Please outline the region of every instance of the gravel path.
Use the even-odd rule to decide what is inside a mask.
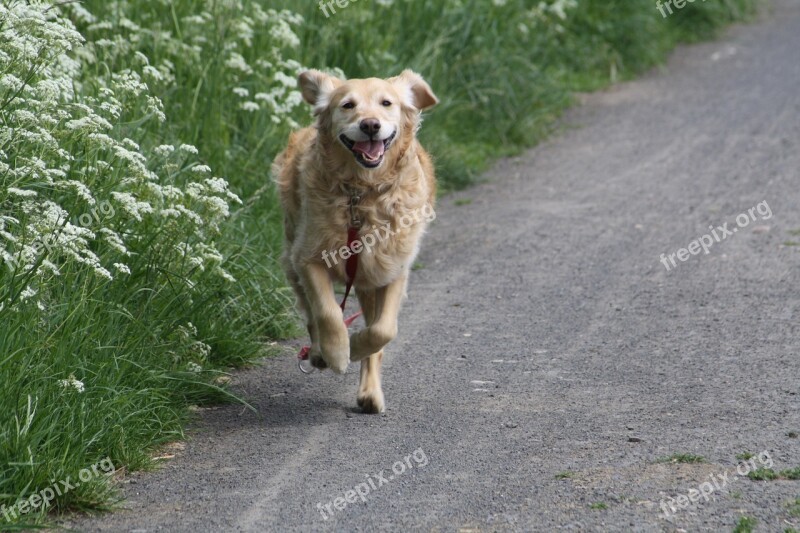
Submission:
[[[363,416],[355,408],[357,365],[344,376],[298,373],[290,350],[259,368],[237,374],[235,386],[259,411],[258,415],[234,405],[204,410],[185,448],[159,472],[131,475],[124,486],[126,511],[68,524],[81,531],[552,531],[730,531],[743,515],[757,519],[756,531],[800,530],[800,508],[787,505],[800,496],[800,480],[754,481],[741,475],[753,466],[736,464],[739,453],[754,453],[753,465],[772,464],[776,471],[800,467],[800,245],[800,235],[790,233],[800,228],[800,1],[775,0],[773,12],[752,25],[735,27],[719,42],[680,48],[666,67],[643,78],[591,96],[564,118],[564,131],[532,151],[496,165],[483,184],[443,200],[412,279],[399,336],[389,348],[384,372],[385,416]],[[660,460],[677,454],[701,455],[706,462],[688,463]],[[707,255],[693,244],[708,233],[713,241]],[[673,497],[676,513],[663,514]]]

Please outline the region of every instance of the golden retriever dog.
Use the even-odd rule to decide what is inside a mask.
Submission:
[[[416,139],[422,112],[439,102],[428,84],[410,69],[393,78],[342,80],[313,69],[298,76],[303,98],[313,107],[316,124],[291,134],[287,148],[275,159],[272,173],[277,183],[284,214],[286,243],[282,260],[289,281],[294,290],[311,339],[309,358],[313,366],[344,374],[350,361],[362,361],[357,403],[367,413],[383,413],[385,406],[380,374],[383,349],[397,334],[400,305],[405,297],[409,271],[418,252],[421,237],[433,216],[436,185],[432,160]],[[357,254],[358,262],[353,285],[368,327],[350,335],[334,293],[334,282],[345,282],[347,258]],[[349,242],[348,235],[356,227],[358,242]]]

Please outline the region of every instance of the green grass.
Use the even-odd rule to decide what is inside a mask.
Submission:
[[[669,463],[677,463],[690,464],[705,463],[706,461],[704,457],[698,455],[682,453],[675,453],[673,455],[659,459],[658,462]]]
[[[789,502],[788,506],[790,515],[796,517],[800,517],[800,496],[793,501]]]
[[[800,246],[800,242],[794,241],[788,240],[790,241],[784,241],[782,244],[785,246]],[[793,237],[800,236],[800,229],[797,229],[793,230],[787,230],[787,233]]]
[[[595,510],[606,510],[608,509],[608,505],[606,503],[602,502],[595,502],[590,505],[590,509]]]
[[[558,480],[565,479],[569,479],[575,476],[575,472],[569,471],[565,471],[563,472],[558,473],[555,475],[555,479],[560,479]]]
[[[225,177],[244,203],[202,239],[188,226],[166,224],[150,215],[138,223],[122,212],[110,223],[135,244],[130,277],[120,276],[111,283],[98,279],[86,265],[54,255],[62,275],[42,280],[37,296],[46,309],[29,306],[10,311],[28,280],[18,272],[0,268],[0,323],[0,505],[11,505],[108,457],[118,469],[151,468],[153,447],[181,438],[191,405],[234,400],[217,379],[231,367],[243,366],[264,353],[264,340],[297,335],[296,315],[279,266],[282,233],[280,212],[267,168],[293,128],[312,121],[306,105],[292,105],[291,91],[278,74],[294,76],[302,67],[339,68],[350,77],[394,75],[407,66],[424,75],[443,102],[427,116],[420,137],[435,157],[443,191],[469,186],[494,159],[517,153],[544,138],[577,91],[594,90],[634,76],[663,61],[677,42],[709,38],[729,22],[751,15],[757,0],[725,0],[691,5],[664,20],[651,3],[626,0],[584,0],[562,20],[551,12],[533,18],[539,0],[508,0],[503,7],[486,0],[441,3],[424,0],[398,0],[390,7],[364,1],[327,20],[314,2],[262,0],[144,2],[87,0],[54,9],[69,16],[88,43],[76,56],[83,61],[73,80],[79,102],[98,110],[113,79],[133,69],[149,86],[142,95],[115,93],[125,113],[110,120],[109,136],[118,142],[127,137],[139,147],[160,184],[184,188],[191,183],[194,165],[209,165],[214,176]],[[98,162],[112,157],[80,135],[66,135],[61,147],[73,157],[66,177],[85,184],[100,201],[126,188],[127,169],[105,172]],[[52,507],[17,518],[16,524],[45,524],[48,511],[105,509],[115,498],[107,477],[99,476],[53,501]],[[0,205],[4,215],[20,204],[5,191],[25,185],[66,209],[75,220],[89,208],[76,194],[47,187],[44,181],[0,172]],[[226,284],[213,276],[213,270],[174,258],[176,245],[215,245],[222,257],[221,265],[238,281]],[[63,155],[42,151],[8,154],[0,136],[0,162],[23,166],[22,157],[39,157],[54,169],[63,163]],[[200,153],[159,163],[157,145],[195,145]],[[119,254],[95,241],[88,245],[108,265],[119,260]],[[166,122],[158,122],[150,96],[161,99]],[[297,11],[304,20],[265,11],[270,7]],[[71,376],[85,384],[84,392],[59,384]],[[0,119],[5,125],[21,119],[0,107]],[[42,69],[30,71],[30,84],[50,75]],[[290,27],[300,37],[297,46],[284,36]],[[0,6],[26,5],[18,0],[1,0]]]
[[[736,459],[739,460],[743,461],[751,459],[752,458],[756,456],[752,453],[748,452],[744,452],[736,455]]]
[[[742,517],[737,523],[733,530],[733,533],[752,533],[757,523],[756,519],[748,517]]]
[[[770,468],[763,468],[763,467],[748,473],[748,477],[753,480],[760,481],[769,481],[781,479],[792,480],[800,480],[800,466],[792,469],[788,469],[778,472]]]
[[[764,467],[751,471],[746,476],[752,480],[761,481],[769,481],[779,479],[780,476],[773,469],[769,468],[762,468]]]

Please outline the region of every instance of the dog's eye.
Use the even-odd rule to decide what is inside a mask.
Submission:
[[[384,100],[382,103],[383,106],[385,107],[389,107],[393,104],[388,100]]]
[[[355,104],[351,102],[346,102],[341,106],[345,109],[353,109],[355,106]]]

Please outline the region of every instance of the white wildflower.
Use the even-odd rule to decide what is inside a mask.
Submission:
[[[215,273],[221,277],[226,281],[231,283],[235,283],[236,279],[229,273],[221,267],[219,267],[219,266],[214,269]]]
[[[95,205],[96,202],[88,186],[81,182],[74,180],[61,181],[60,186],[65,188],[69,188],[73,189],[78,196],[85,201],[90,205]]]
[[[162,157],[166,157],[175,151],[175,147],[171,145],[164,144],[158,146],[153,150],[155,154]]]
[[[223,193],[227,190],[228,186],[228,182],[221,178],[215,177],[208,179],[204,180],[204,182],[208,187],[212,191],[216,193]]]
[[[164,77],[162,73],[158,68],[148,65],[142,69],[144,75],[151,78],[156,81],[163,81]]]
[[[287,21],[279,19],[275,23],[270,29],[270,36],[278,43],[282,46],[293,48],[297,48],[300,44],[300,39],[294,32]]]
[[[290,76],[280,71],[277,71],[274,76],[275,80],[285,86],[292,88],[297,87],[297,78],[293,76]]]
[[[46,269],[56,276],[60,276],[60,271],[57,265],[46,259],[43,259],[39,269],[39,273],[43,273]]]
[[[140,147],[136,142],[129,138],[124,138],[121,142],[122,146],[131,151],[139,151]]]
[[[202,174],[207,174],[211,172],[211,168],[207,165],[194,165],[191,170],[193,173]]]
[[[225,63],[225,66],[233,70],[237,70],[246,74],[252,74],[253,70],[247,63],[243,56],[240,55],[240,54],[233,52]]]
[[[198,150],[195,146],[188,144],[181,144],[179,148],[179,150],[188,154],[194,155],[198,155]]]
[[[102,228],[97,231],[104,237],[104,239],[111,248],[124,255],[129,256],[132,254],[127,249],[124,242],[118,233],[111,229],[107,228]]]
[[[28,286],[21,292],[20,297],[20,301],[24,302],[31,298],[37,294],[37,291],[32,288]]]
[[[73,130],[85,131],[91,133],[95,133],[112,129],[112,125],[104,118],[92,113],[91,115],[78,119],[71,120],[66,123],[66,127]]]
[[[140,202],[131,193],[112,192],[111,196],[120,203],[122,209],[138,221],[142,222],[142,214],[153,213],[153,208],[148,202]]]
[[[74,389],[79,393],[84,393],[85,389],[84,383],[76,378],[74,374],[70,374],[69,379],[63,379],[58,381],[59,385],[66,389],[70,388]]]
[[[26,198],[30,198],[38,196],[38,192],[31,190],[24,190],[13,187],[10,187],[7,189],[8,193],[21,197]]]

